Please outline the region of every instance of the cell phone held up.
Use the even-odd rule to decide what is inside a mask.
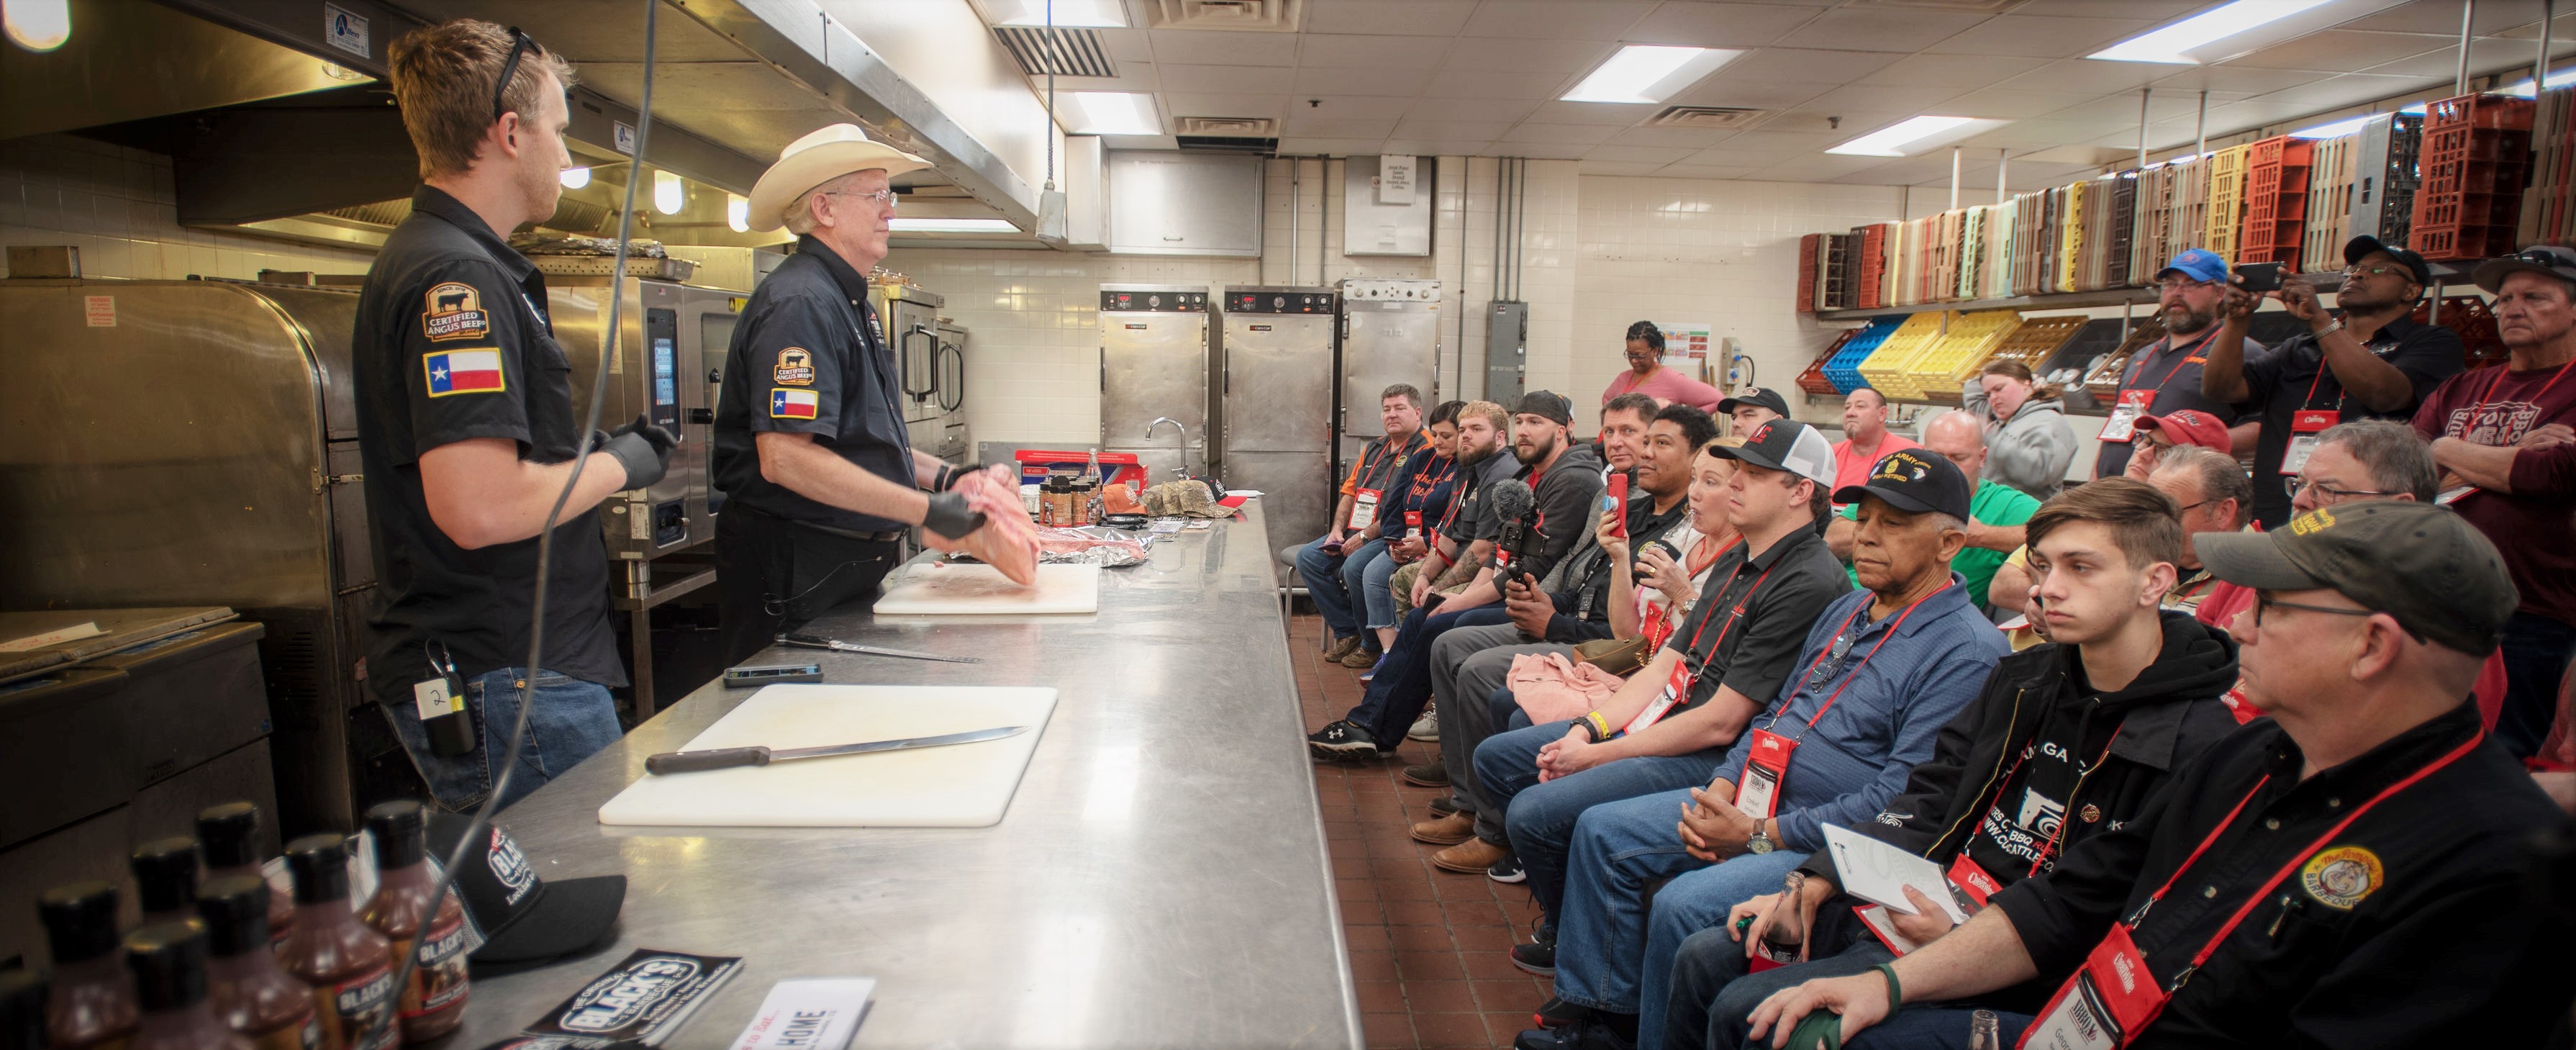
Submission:
[[[2285,264],[2275,262],[2234,266],[2233,271],[2237,278],[2237,286],[2250,293],[2259,294],[2279,291],[2282,287]]]
[[[1600,509],[1603,514],[1617,514],[1623,510],[1627,501],[1629,477],[1625,472],[1612,472],[1607,480]],[[1617,538],[1628,538],[1623,513],[1613,521],[1611,535]]]

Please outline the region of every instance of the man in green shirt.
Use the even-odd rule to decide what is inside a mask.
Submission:
[[[2040,508],[2040,501],[2018,490],[1992,481],[1980,480],[1973,495],[1967,546],[1952,560],[1951,569],[1963,578],[1966,592],[1982,611],[1992,612],[1987,592],[1994,574],[2010,552],[2020,547],[2024,540],[2023,524]],[[1953,411],[1935,417],[1923,431],[1922,445],[1956,464],[1967,477],[1979,478],[1987,453],[1980,424],[1969,414]],[[1856,527],[1853,508],[1847,507],[1827,526],[1826,538],[1829,549],[1849,566]]]

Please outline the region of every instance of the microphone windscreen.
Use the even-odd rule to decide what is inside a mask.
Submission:
[[[1488,497],[1497,521],[1508,521],[1520,518],[1529,513],[1535,502],[1534,493],[1526,482],[1516,479],[1507,479],[1494,485]]]

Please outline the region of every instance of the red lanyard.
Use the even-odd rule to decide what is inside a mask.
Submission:
[[[1726,634],[1758,591],[1763,582],[1777,565],[1777,560],[1773,566],[1764,570],[1751,587],[1744,594],[1735,611],[1728,615],[1726,627],[1722,627],[1708,654],[1699,658],[1702,663],[1714,657],[1716,649],[1722,647]],[[1710,614],[1702,618],[1702,622],[1685,648],[1685,656],[1698,656],[1698,639],[1706,630],[1710,622],[1716,619],[1716,610],[1711,610]],[[1722,599],[1750,562],[1749,554],[1747,562],[1739,566],[1730,577],[1727,585],[1718,592],[1718,597]]]
[[[1841,694],[1857,677],[1877,651],[1889,641],[1912,611],[1933,596],[1941,593],[1937,591],[1908,605],[1890,624],[1885,633],[1850,671],[1825,702],[1805,724],[1810,730],[1836,702]],[[1864,601],[1849,615],[1832,637],[1837,639],[1872,602]],[[1811,676],[1816,667],[1820,666],[1827,653],[1821,651],[1801,677]],[[1770,724],[1774,726],[1785,713],[1789,701],[1784,701],[1780,712],[1773,715]],[[1830,639],[1826,649],[1832,647]],[[1789,700],[1794,700],[1795,690]]]
[[[2490,384],[2488,391],[2470,410],[2469,418],[2475,419],[2492,400],[2505,378],[2510,365],[2497,366],[2497,376]],[[2570,365],[2576,365],[2576,361],[2571,361],[2562,364],[2546,383],[2528,399],[2536,406],[2541,398],[2568,370]]]
[[[2250,895],[2177,977],[2174,986],[2207,961],[2226,937],[2292,873],[2374,806],[2465,756],[2486,738],[2483,727],[2466,742],[2407,777],[2391,785],[2357,807],[2274,874],[2262,887]],[[2271,778],[2266,774],[2140,907],[2138,913],[2125,925],[2135,931],[2149,909],[2169,891],[2182,874],[2231,826],[2236,818]]]
[[[2213,326],[2212,332],[2184,349],[2179,360],[2152,392],[2148,402],[2148,411],[2152,411],[2155,396],[2160,393],[2163,386],[2171,381],[2180,369],[2191,362],[2192,352],[2205,344],[2217,334],[2215,329],[2222,326]],[[2136,380],[2147,364],[2147,356],[2142,356],[2131,372],[2128,383],[2124,384],[2124,389],[2137,389]],[[2167,337],[2167,349],[2173,349]]]

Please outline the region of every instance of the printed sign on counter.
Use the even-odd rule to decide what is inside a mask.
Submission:
[[[872,978],[816,978],[779,981],[733,1045],[733,1050],[839,1050],[849,1044],[868,1009],[876,980]]]

